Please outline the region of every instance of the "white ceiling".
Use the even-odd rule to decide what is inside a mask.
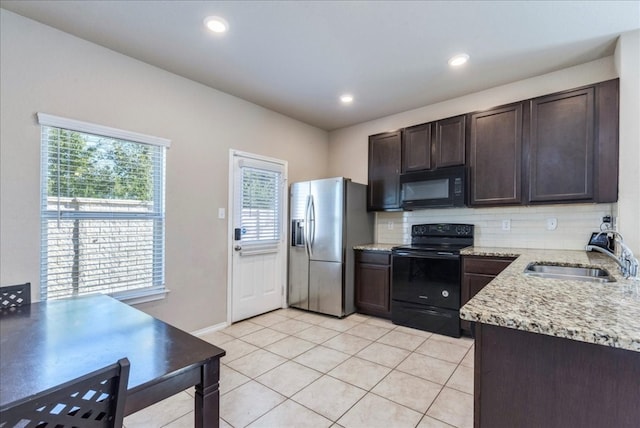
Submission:
[[[640,1],[221,1],[21,1],[1,0],[1,7],[124,54],[324,129],[332,130],[590,61],[613,54],[616,38],[620,33],[640,28]],[[230,23],[230,31],[222,37],[208,32],[203,25],[204,18],[211,15],[220,15]],[[447,64],[449,56],[464,51],[472,57],[465,68],[453,71]],[[355,100],[351,106],[341,106],[338,97],[345,92],[353,93]]]

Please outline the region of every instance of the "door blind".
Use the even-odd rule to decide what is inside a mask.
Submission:
[[[242,230],[242,242],[244,248],[252,246],[265,247],[277,246],[281,238],[282,208],[281,172],[262,169],[250,166],[242,166],[242,179],[241,209],[240,222]]]

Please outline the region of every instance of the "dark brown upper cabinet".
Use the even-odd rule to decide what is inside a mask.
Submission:
[[[394,131],[375,135],[369,137],[368,156],[368,178],[367,201],[367,210],[372,211],[400,210],[400,198],[399,177],[401,166],[401,131]]]
[[[435,169],[468,164],[469,205],[474,206],[486,206],[593,202],[608,203],[618,201],[619,78],[507,105],[410,127],[403,130],[369,136],[369,176],[368,209],[372,211],[400,210],[399,173]]]
[[[591,87],[571,92],[537,98],[530,101],[530,137],[528,149],[529,171],[528,196],[529,202],[539,202],[581,200],[593,200],[594,174],[594,116],[595,104],[594,97],[595,89]]]
[[[541,97],[530,100],[530,112],[528,116],[528,140],[526,144],[527,164],[527,199],[529,203],[584,202],[612,202],[617,200],[618,152],[618,79],[578,89]]]
[[[403,129],[402,134],[402,172],[407,172],[418,171],[432,168],[432,123],[428,123]]]
[[[436,167],[462,166],[465,165],[465,130],[466,116],[462,115],[438,121],[434,123],[435,133],[433,146],[435,154]]]
[[[470,202],[472,206],[515,204],[521,204],[522,123],[524,102],[498,107],[485,111],[470,114],[469,120]]]
[[[402,172],[409,172],[441,168],[451,166],[461,166],[465,164],[465,115],[405,128],[402,132]]]

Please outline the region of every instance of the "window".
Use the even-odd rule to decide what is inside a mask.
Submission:
[[[123,299],[146,297],[148,300],[164,296],[165,156],[168,140],[47,115],[40,113],[42,158],[41,169],[41,299],[52,299],[99,292]]]

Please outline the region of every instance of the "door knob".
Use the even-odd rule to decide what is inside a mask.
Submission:
[[[242,247],[240,245],[236,245],[234,248],[235,251],[241,251]]]

